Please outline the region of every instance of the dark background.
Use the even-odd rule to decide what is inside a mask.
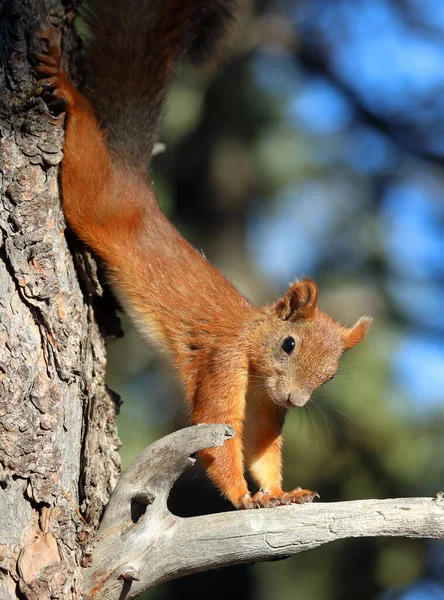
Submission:
[[[284,476],[287,489],[299,484],[318,490],[324,501],[432,495],[444,487],[444,234],[444,3],[440,0],[283,0],[279,2],[242,3],[226,60],[219,68],[200,73],[182,66],[170,97],[168,114],[160,137],[168,150],[154,159],[152,171],[161,205],[179,229],[255,303],[274,301],[296,276],[312,276],[320,285],[320,305],[334,317],[350,325],[364,313],[376,318],[366,342],[344,357],[339,375],[316,395],[307,412],[294,410],[285,428]],[[338,542],[279,562],[239,567],[176,581],[149,592],[146,597],[160,600],[178,598],[313,600],[391,599],[420,600],[444,598],[444,543],[397,539],[364,539]],[[124,399],[119,422],[124,467],[151,441],[187,423],[187,413],[174,374],[147,350],[133,329],[125,322],[126,337],[110,344],[109,383]],[[181,515],[230,509],[201,472],[190,471],[173,491],[172,508]]]

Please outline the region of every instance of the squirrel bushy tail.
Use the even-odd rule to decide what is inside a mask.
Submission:
[[[195,63],[202,62],[214,54],[217,40],[221,39],[232,17],[235,0],[120,0],[91,0],[83,12],[88,29],[86,44],[86,59],[87,75],[85,92],[93,102],[96,114],[102,126],[107,132],[107,141],[111,152],[132,166],[146,168],[149,162],[161,118],[166,95],[178,60],[187,53]]]

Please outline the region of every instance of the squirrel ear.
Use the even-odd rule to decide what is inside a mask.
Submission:
[[[343,331],[343,338],[344,350],[350,349],[358,345],[364,338],[367,333],[370,326],[372,322],[372,318],[367,316],[362,316],[353,327],[349,329],[345,328]]]
[[[307,318],[312,316],[316,308],[318,293],[317,285],[313,281],[308,279],[304,279],[291,285],[283,298],[279,299],[275,304],[275,309],[278,316],[283,320],[295,320]]]

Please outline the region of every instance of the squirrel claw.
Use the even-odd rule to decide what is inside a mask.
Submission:
[[[48,72],[55,73],[57,72],[58,62],[57,58],[52,51],[52,55],[44,52],[38,52],[33,54],[32,58],[37,64],[36,69],[41,72]]]
[[[298,504],[310,503],[316,498],[320,498],[320,495],[315,491],[308,490],[306,489],[302,489],[299,487],[283,495],[286,497],[286,503],[289,504],[297,503]]]
[[[57,84],[57,78],[55,77],[49,77],[51,78],[44,79],[39,81],[37,85],[36,92],[38,94],[40,94],[49,90],[54,89]]]
[[[247,493],[242,496],[237,504],[237,508],[241,510],[243,510],[259,508],[258,503],[253,501],[253,500],[250,493]]]
[[[286,503],[282,496],[284,492],[275,494],[273,493],[269,493],[262,491],[257,492],[253,497],[253,501],[258,504],[262,508],[272,508],[285,505]]]
[[[317,492],[298,487],[289,492],[268,493],[261,490],[252,497],[249,493],[242,497],[239,504],[239,509],[272,508],[292,504],[299,504],[310,503],[316,498],[320,497]]]
[[[39,36],[42,42],[46,42],[45,47],[42,52],[35,53],[33,57],[36,62],[34,69],[40,79],[36,88],[36,93],[39,94],[43,92],[49,91],[49,97],[46,102],[49,109],[57,111],[69,111],[75,106],[85,105],[87,102],[69,81],[64,72],[61,66],[60,50],[53,35],[46,35],[44,31]]]
[[[56,77],[50,77],[52,78],[45,79],[40,82],[40,86],[45,89],[49,88],[54,87],[57,81]]]

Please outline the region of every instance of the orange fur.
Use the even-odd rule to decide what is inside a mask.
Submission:
[[[318,290],[314,281],[295,282],[282,299],[269,306],[257,308],[245,298],[198,252],[186,242],[162,213],[155,199],[149,178],[141,168],[107,147],[108,137],[101,128],[91,103],[71,85],[60,67],[59,52],[49,31],[43,35],[49,42],[48,52],[38,55],[40,63],[37,69],[55,95],[66,102],[67,122],[62,177],[64,210],[67,220],[80,237],[104,259],[119,296],[140,329],[167,351],[180,376],[190,407],[194,423],[229,423],[238,433],[221,448],[204,450],[201,455],[208,474],[227,498],[238,508],[265,507],[285,503],[311,501],[318,494],[298,488],[288,493],[282,491],[281,433],[287,409],[305,405],[313,391],[335,374],[342,353],[361,341],[369,327],[369,320],[361,320],[349,331],[316,307]],[[245,468],[249,469],[260,490],[251,498],[244,475]],[[283,339],[293,337],[295,348],[290,354],[283,350]],[[164,96],[169,73],[160,89]]]
[[[260,489],[273,496],[282,492],[282,458],[281,454],[282,438],[282,428],[285,420],[286,410],[269,401],[267,394],[263,392],[255,393],[251,391],[249,397],[246,426],[246,447],[245,452],[247,468]],[[250,385],[252,390],[256,390],[253,378]]]

